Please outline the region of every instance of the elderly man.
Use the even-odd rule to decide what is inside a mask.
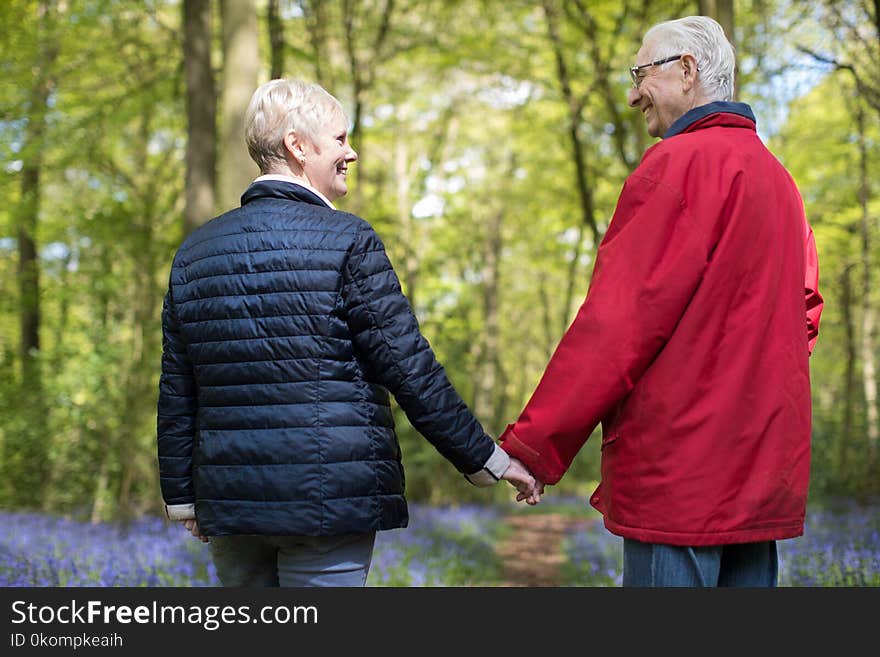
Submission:
[[[759,140],[750,106],[731,101],[734,84],[734,51],[717,22],[706,17],[690,17],[658,24],[648,31],[631,70],[630,105],[644,114],[649,134],[663,140],[651,147],[624,185],[613,219],[600,246],[588,294],[521,416],[502,435],[504,449],[521,460],[542,483],[557,483],[597,424],[602,424],[601,482],[589,502],[603,514],[606,528],[624,538],[624,586],[775,586],[777,578],[776,540],[799,536],[803,531],[809,473],[811,418],[809,356],[816,340],[821,309],[816,250],[800,196],[791,176]]]

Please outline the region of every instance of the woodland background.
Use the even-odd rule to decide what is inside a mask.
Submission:
[[[658,21],[701,12],[718,18],[738,50],[738,99],[754,106],[760,135],[798,181],[816,237],[825,307],[817,347],[811,359],[814,408],[812,495],[869,498],[880,493],[877,345],[880,136],[880,0],[821,1],[447,0],[4,0],[0,5],[0,408],[0,508],[59,512],[86,520],[124,519],[161,512],[154,434],[161,347],[160,309],[173,253],[188,231],[232,206],[257,172],[242,143],[242,116],[253,89],[273,77],[297,77],[320,83],[343,102],[351,118],[350,138],[360,157],[349,176],[349,194],[337,205],[370,221],[383,238],[422,328],[458,390],[494,436],[515,420],[587,291],[596,251],[625,178],[651,143],[640,114],[626,107],[628,74],[645,29]],[[509,498],[507,486],[488,491],[471,488],[397,412],[409,498],[434,504]],[[592,439],[556,489],[586,498],[598,477],[598,440]]]

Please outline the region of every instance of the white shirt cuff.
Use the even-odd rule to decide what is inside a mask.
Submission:
[[[194,503],[187,504],[165,505],[166,514],[169,519],[174,520],[180,520],[195,519]]]
[[[510,464],[510,456],[496,443],[495,448],[492,454],[480,471],[464,476],[471,484],[480,487],[487,487],[495,484],[503,476]]]

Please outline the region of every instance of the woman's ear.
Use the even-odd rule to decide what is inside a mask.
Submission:
[[[305,151],[304,151],[301,137],[292,130],[285,134],[283,141],[285,149],[289,156],[303,167],[305,163]]]

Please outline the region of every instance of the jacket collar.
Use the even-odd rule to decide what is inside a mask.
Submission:
[[[665,139],[690,130],[696,123],[709,116],[720,113],[737,115],[746,119],[752,123],[751,129],[755,129],[756,119],[749,105],[745,103],[725,101],[714,101],[707,104],[693,108],[677,119],[669,128],[662,139]],[[742,121],[736,121],[735,125],[742,126]]]
[[[251,184],[241,197],[241,205],[243,206],[252,201],[265,198],[287,199],[324,207],[329,207],[317,194],[294,182],[279,180],[261,180]]]

